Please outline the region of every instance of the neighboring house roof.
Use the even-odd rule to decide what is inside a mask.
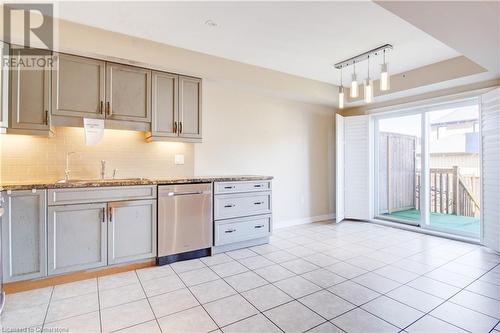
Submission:
[[[475,111],[476,109],[471,110],[471,106],[466,106],[468,107],[464,107],[452,109],[444,115],[436,119],[431,121],[431,125],[434,126],[444,125],[453,123],[470,122],[478,121],[478,116]]]

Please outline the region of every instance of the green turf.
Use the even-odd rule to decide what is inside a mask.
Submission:
[[[450,214],[431,213],[430,222],[431,226],[444,231],[457,232],[479,237],[480,233],[480,219],[474,217],[458,216]],[[413,209],[403,211],[395,212],[388,214],[384,214],[384,215],[400,219],[415,221],[420,221],[420,211]]]

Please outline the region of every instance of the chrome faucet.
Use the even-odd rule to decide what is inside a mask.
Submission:
[[[106,169],[106,162],[105,160],[101,160],[101,180],[104,180],[105,179]]]
[[[74,154],[76,153],[74,152],[67,152],[66,155],[66,159],[65,176],[64,178],[67,182],[69,180],[70,176],[70,172],[71,172],[69,168],[69,157]]]
[[[116,167],[113,171],[112,179],[114,180],[116,176],[118,170]]]

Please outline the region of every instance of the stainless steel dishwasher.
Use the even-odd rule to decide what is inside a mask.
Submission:
[[[199,183],[197,184],[186,184],[158,186],[158,253],[157,264],[162,265],[171,263],[177,261],[201,257],[210,255],[211,248],[213,241],[212,198],[212,183]]]

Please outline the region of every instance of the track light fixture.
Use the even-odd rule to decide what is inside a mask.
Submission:
[[[381,91],[388,91],[390,88],[390,78],[387,67],[385,56],[387,50],[392,50],[393,46],[390,44],[386,44],[371,50],[345,60],[334,65],[335,68],[341,70],[341,85],[339,88],[339,108],[341,103],[344,108],[344,100],[345,96],[342,81],[342,69],[351,65],[353,66],[352,78],[350,88],[350,98],[357,98],[359,95],[359,86],[356,74],[356,64],[364,60],[368,60],[368,65],[367,78],[363,81],[364,85],[364,99],[366,103],[371,103],[373,100],[374,91],[373,82],[370,76],[370,57],[376,56],[382,53],[383,55],[383,62],[381,65],[380,88]]]

